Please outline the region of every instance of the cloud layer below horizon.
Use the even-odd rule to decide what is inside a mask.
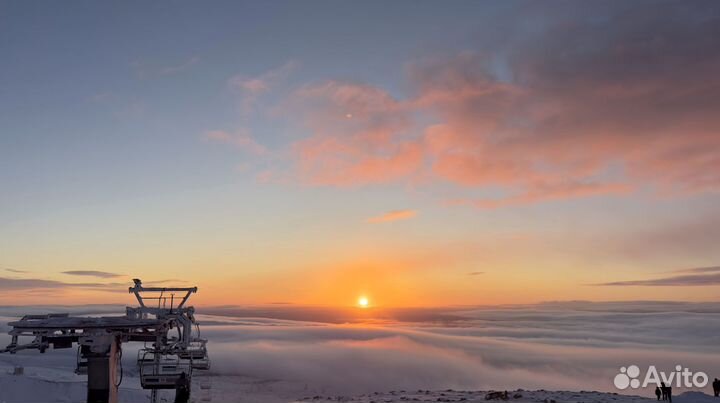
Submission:
[[[247,317],[241,325],[228,324],[206,327],[204,331],[212,340],[215,357],[215,369],[218,373],[251,375],[264,379],[294,380],[339,393],[364,393],[378,390],[444,388],[469,389],[487,389],[536,388],[613,391],[612,378],[621,366],[636,364],[641,366],[654,365],[669,372],[677,363],[713,375],[720,371],[716,352],[719,310],[711,304],[655,303],[642,302],[622,303],[594,303],[574,302],[493,308],[457,309],[404,312],[375,324],[332,324],[312,322],[264,321]]]
[[[641,366],[656,365],[659,370],[670,371],[677,364],[708,373],[711,378],[720,372],[717,350],[720,312],[714,304],[637,301],[618,303],[568,302],[521,306],[458,308],[388,312],[380,322],[359,318],[340,325],[330,319],[334,314],[318,315],[317,308],[276,307],[262,312],[242,308],[201,316],[203,336],[209,338],[214,374],[248,376],[264,380],[280,380],[307,384],[310,389],[339,393],[360,393],[396,389],[494,389],[534,388],[615,391],[611,381],[619,367],[634,364]],[[134,363],[130,359],[125,363],[129,374],[134,374]],[[129,351],[137,348],[129,344],[124,348]],[[294,314],[295,320],[283,319]]]

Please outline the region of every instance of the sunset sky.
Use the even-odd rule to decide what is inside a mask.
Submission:
[[[440,1],[352,2],[348,1],[186,2],[44,2],[0,1],[0,304],[132,302],[126,291],[134,276],[155,284],[199,285],[196,305],[277,304],[352,306],[363,296],[374,307],[516,304],[563,300],[718,300],[720,276],[720,2],[606,1],[602,2]]]

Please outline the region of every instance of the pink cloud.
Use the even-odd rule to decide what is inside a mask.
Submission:
[[[369,223],[382,223],[403,220],[411,219],[417,216],[417,210],[394,210],[374,217],[368,218],[366,221]]]
[[[174,64],[163,64],[157,60],[136,60],[131,62],[130,65],[139,79],[145,79],[155,77],[171,75],[187,71],[200,62],[200,57],[194,56]]]
[[[268,153],[268,151],[266,147],[256,142],[251,136],[246,129],[240,129],[234,133],[226,132],[228,131],[218,130],[206,131],[202,136],[208,141],[233,145],[238,148],[254,155],[264,155]]]
[[[266,91],[270,89],[284,79],[294,70],[298,67],[298,62],[294,61],[289,61],[282,65],[255,76],[250,76],[243,74],[238,74],[232,77],[228,81],[228,86],[237,90],[252,93],[258,93]]]
[[[427,156],[432,162],[432,172],[440,178],[467,186],[501,185],[524,194],[518,201],[553,199],[567,183],[596,183],[590,193],[587,186],[566,193],[570,196],[613,193],[643,186],[666,192],[699,192],[720,190],[720,117],[709,112],[712,105],[720,109],[720,85],[705,85],[703,76],[654,74],[650,66],[645,75],[626,80],[618,73],[610,80],[590,66],[575,80],[543,73],[548,68],[531,59],[525,64],[536,65],[537,71],[519,71],[515,86],[490,81],[482,72],[482,57],[475,60],[466,54],[441,64],[417,67],[413,79],[421,89],[419,103],[424,110],[439,117],[443,123],[426,129]],[[622,166],[622,178],[608,179],[614,166]],[[699,69],[704,69],[701,62],[719,64],[720,56],[706,61],[701,59]],[[662,56],[645,63],[663,65]],[[716,98],[709,97],[707,91],[715,92]],[[587,58],[587,50],[577,51]],[[600,49],[595,57],[605,56]],[[572,54],[573,48],[563,50]]]
[[[422,145],[407,134],[411,126],[403,105],[383,90],[372,86],[330,81],[326,83],[302,87],[294,93],[286,108],[289,112],[297,115],[312,134],[294,143],[291,150],[296,164],[296,175],[301,182],[317,185],[345,186],[387,182],[405,179],[417,172],[423,160]]]
[[[459,190],[497,188],[509,196],[497,199],[463,199],[463,203],[485,208],[528,204],[559,199],[626,194],[641,189],[672,195],[720,191],[720,82],[717,78],[720,56],[720,26],[700,15],[678,19],[676,13],[661,9],[648,16],[644,8],[629,6],[602,21],[585,24],[568,24],[564,21],[551,21],[534,35],[513,36],[495,49],[474,50],[411,64],[407,69],[409,96],[401,99],[374,85],[333,80],[302,86],[290,94],[280,110],[298,132],[309,131],[289,146],[294,180],[310,185],[353,186],[387,183],[409,183],[419,179],[454,184]],[[232,78],[230,85],[250,95],[263,92],[290,68],[285,66],[254,78]]]
[[[539,184],[521,193],[505,197],[494,199],[455,200],[451,204],[468,204],[479,208],[488,209],[531,204],[545,201],[558,200],[613,194],[623,194],[631,191],[632,189],[629,185],[616,183],[557,183],[544,185]]]
[[[173,74],[181,72],[186,70],[190,68],[201,60],[197,57],[193,57],[179,64],[175,65],[167,66],[161,69],[160,74],[165,75]]]
[[[246,112],[253,109],[258,100],[261,95],[270,91],[276,87],[285,80],[299,65],[298,61],[291,60],[280,66],[254,76],[250,76],[245,74],[238,74],[228,79],[227,84],[229,88],[238,92],[242,98],[242,107]]]
[[[270,183],[273,181],[273,172],[268,170],[266,170],[261,172],[256,175],[256,181],[261,184]]]

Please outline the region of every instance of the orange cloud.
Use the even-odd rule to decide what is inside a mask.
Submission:
[[[417,210],[395,210],[383,214],[378,216],[372,217],[366,220],[369,223],[380,223],[411,219],[412,218],[417,216]]]

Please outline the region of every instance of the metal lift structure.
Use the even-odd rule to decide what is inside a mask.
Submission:
[[[194,307],[186,305],[191,295],[197,292],[197,287],[144,287],[140,279],[134,279],[134,286],[128,289],[137,299],[139,307],[126,307],[126,316],[86,317],[77,317],[64,314],[26,315],[19,320],[9,323],[11,342],[1,353],[7,352],[13,354],[21,350],[36,349],[44,354],[48,348],[63,349],[78,345],[76,374],[88,374],[87,403],[116,403],[119,385],[122,381],[122,343],[141,342],[145,345],[138,353],[137,361],[142,388],[151,390],[151,402],[156,403],[158,389],[175,389],[183,373],[189,386],[194,370],[208,370],[210,366],[206,339],[200,338],[200,329],[194,315]],[[23,344],[20,339],[32,339]]]

